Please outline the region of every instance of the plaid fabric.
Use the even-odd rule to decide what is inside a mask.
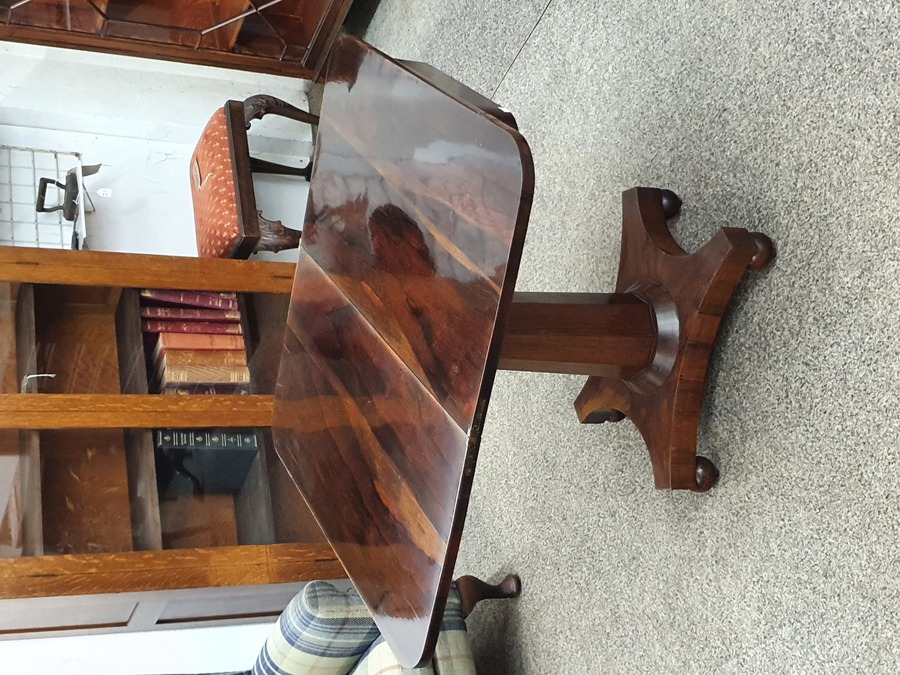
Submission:
[[[253,670],[253,675],[347,675],[379,635],[378,631],[366,607],[355,593],[342,593],[326,582],[316,581],[308,584],[291,602],[281,615],[258,658]]]
[[[461,609],[459,596],[454,585],[449,596],[432,662],[418,669],[405,669],[400,665],[387,643],[380,637],[374,642],[353,671],[354,675],[475,675],[475,666]]]
[[[352,675],[434,675],[435,671],[430,663],[418,669],[408,669],[401,666],[390,647],[385,641],[383,637],[379,637],[372,645],[352,672]]]
[[[446,631],[442,630],[438,638],[434,658],[432,662],[435,675],[475,675],[476,671],[470,644],[466,631],[450,630]]]

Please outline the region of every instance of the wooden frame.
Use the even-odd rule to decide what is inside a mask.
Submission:
[[[316,80],[323,69],[329,52],[351,7],[353,0],[331,0],[322,16],[309,18],[319,23],[302,59],[297,60],[211,50],[173,44],[167,44],[112,37],[107,37],[101,24],[98,34],[75,32],[6,23],[4,14],[0,12],[0,40],[148,58]]]
[[[179,589],[281,583],[309,580],[342,578],[346,574],[328,544],[281,544],[257,546],[242,546],[101,554],[81,554],[0,559],[0,599]]]
[[[89,553],[80,548],[69,554],[45,555],[41,511],[40,478],[31,476],[22,557],[0,559],[0,598],[20,598],[288,582],[345,577],[342,567],[310,517],[288,529],[300,533],[299,543],[257,543],[256,533],[239,537],[242,545],[163,549],[149,427],[241,426],[268,427],[271,423],[272,395],[226,396],[164,396],[147,394],[146,379],[127,374],[135,359],[142,359],[136,289],[145,287],[184,290],[222,290],[249,294],[247,298],[286,298],[291,288],[294,265],[283,263],[0,247],[0,282],[10,283],[9,292],[15,298],[17,357],[16,379],[0,395],[0,428],[20,430],[20,453],[31,458],[30,466],[40,467],[40,443],[53,443],[53,450],[66,450],[67,439],[89,439],[104,430],[126,429],[117,442],[128,472],[114,478],[132,495],[129,544],[117,552]],[[67,314],[34,306],[52,299],[71,312],[102,312],[105,334],[114,331],[117,353],[122,393],[95,392],[88,388],[78,393],[37,393],[45,384],[17,393],[23,373],[34,373],[45,358],[35,346],[35,316],[58,333],[51,323]],[[305,508],[299,495],[279,477],[280,499],[297,499],[287,512],[300,513]],[[234,499],[235,518],[251,512],[260,499],[247,494]],[[267,320],[263,337],[280,344],[277,314],[267,318],[252,310],[252,316]],[[254,479],[251,492],[276,488],[266,480]],[[266,359],[278,354],[267,346]],[[68,392],[69,384],[53,385]],[[250,530],[259,530],[255,520]]]

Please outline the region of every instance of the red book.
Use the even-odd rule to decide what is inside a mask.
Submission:
[[[189,291],[142,289],[140,295],[142,300],[160,304],[188,305],[192,307],[221,309],[234,311],[238,310],[238,302],[236,294],[231,292]]]
[[[206,309],[179,307],[164,307],[142,306],[140,310],[142,318],[155,319],[185,321],[239,322],[241,317],[240,312],[231,310]]]
[[[209,334],[242,335],[242,328],[240,323],[218,323],[198,321],[187,321],[183,322],[156,320],[142,320],[142,331],[150,333],[176,333]]]
[[[161,332],[158,337],[152,357],[153,362],[157,362],[161,354],[169,350],[187,350],[208,351],[212,350],[235,351],[245,351],[245,344],[242,336],[232,335],[203,334],[191,333],[175,333]]]

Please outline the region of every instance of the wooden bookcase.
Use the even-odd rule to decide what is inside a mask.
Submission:
[[[275,3],[255,3],[261,10],[256,13],[248,0],[195,0],[191,2],[175,2],[171,0],[81,0],[31,0],[25,3],[8,3],[0,8],[0,40],[14,41],[232,68],[313,79],[317,77],[352,4],[352,0],[280,0]]]
[[[0,534],[19,543],[0,557],[0,599],[130,592],[278,583],[346,576],[274,452],[269,429],[275,380],[293,273],[292,264],[4,247],[0,248],[0,472],[16,471],[9,503],[0,508],[21,515],[4,519]],[[241,293],[254,395],[237,396],[168,396],[148,394],[137,292],[140,288],[235,291]],[[191,497],[161,503],[157,494],[151,429],[157,427],[258,427],[265,443],[240,493]],[[3,533],[2,528],[20,527],[16,534]]]

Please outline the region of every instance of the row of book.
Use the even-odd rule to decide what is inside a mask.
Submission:
[[[250,392],[250,378],[241,312],[236,294],[224,292],[155,290],[148,289],[140,291],[140,311],[149,367],[150,391],[166,394],[245,394]],[[249,429],[159,429],[154,432],[157,485],[160,498],[171,499],[181,496],[232,492],[241,488],[259,449],[257,433]]]
[[[140,310],[148,364],[148,377],[151,393],[176,394],[246,394],[250,392],[250,379],[240,311],[236,294],[224,292],[156,290],[146,289],[140,292]]]

